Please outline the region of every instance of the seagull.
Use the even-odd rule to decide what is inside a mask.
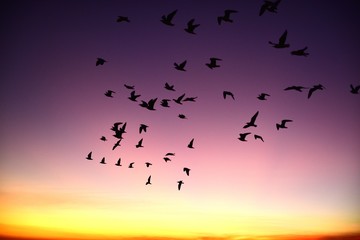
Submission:
[[[103,135],[100,139],[100,140],[105,141],[107,141],[106,137],[104,136]]]
[[[308,96],[308,100],[310,98],[314,91],[319,90],[323,90],[324,88],[325,87],[320,84],[316,85],[313,86],[313,87],[309,89]]]
[[[270,41],[269,40],[269,44],[273,45],[274,48],[286,48],[290,46],[291,45],[284,43],[286,42],[287,34],[287,30],[285,30],[283,34],[281,36],[278,41],[278,43],[274,43]]]
[[[176,99],[173,99],[176,103],[181,104],[182,104],[182,101],[185,96],[185,93],[183,94]]]
[[[125,84],[124,83],[125,88],[130,89],[134,89],[136,87],[132,85],[133,86]]]
[[[136,146],[136,148],[143,147],[142,142],[143,142],[143,138],[141,139],[140,139]]]
[[[164,88],[170,91],[175,91],[174,86],[175,85],[169,85],[166,81]]]
[[[152,165],[153,164],[149,162],[145,162],[146,167],[148,167]]]
[[[174,64],[175,68],[176,69],[180,71],[187,71],[185,70],[185,66],[187,62],[186,60],[184,61],[183,62],[179,64],[175,62]]]
[[[252,134],[249,132],[245,133],[240,133],[239,136],[241,137],[237,138],[241,141],[248,141],[245,139],[247,135]]]
[[[115,93],[115,92],[111,90],[108,90],[103,94],[108,97],[113,97],[112,94]]]
[[[223,97],[225,100],[227,96],[231,96],[233,99],[234,101],[235,99],[233,93],[229,91],[223,91]]]
[[[191,149],[195,148],[193,147],[194,137],[189,143],[187,147],[189,148],[193,148]]]
[[[106,164],[105,159],[105,157],[103,157],[100,163],[101,164]]]
[[[134,168],[134,166],[133,166],[135,162],[131,162],[128,167],[129,168]]]
[[[139,105],[143,107],[148,109],[149,110],[157,110],[155,109],[154,108],[155,103],[157,99],[158,98],[153,98],[155,99],[150,99],[148,102],[142,101],[141,105],[140,103]]]
[[[120,146],[120,143],[121,139],[117,141],[114,145],[112,149],[113,151],[116,147]]]
[[[267,98],[265,97],[270,96],[269,94],[265,93],[261,93],[257,98],[260,100],[267,100]]]
[[[210,59],[210,63],[206,63],[206,67],[207,66],[211,69],[218,67],[220,67],[220,65],[217,65],[217,61],[222,61],[222,59],[217,58],[213,57],[211,58]]]
[[[264,142],[263,138],[259,135],[256,135],[255,133],[254,138],[256,139],[254,140],[259,139]]]
[[[354,94],[358,94],[360,89],[360,85],[359,85],[355,87],[351,84],[350,86],[351,90],[350,92]]]
[[[225,10],[224,12],[224,16],[219,16],[217,19],[218,24],[219,24],[220,26],[222,21],[227,22],[233,22],[232,18],[231,20],[230,18],[230,14],[232,13],[236,13],[239,11],[233,10]]]
[[[118,22],[130,22],[129,18],[124,16],[118,16],[117,21]]]
[[[288,122],[292,122],[292,120],[285,119],[281,121],[281,124],[276,123],[276,127],[278,131],[280,128],[288,128],[284,125]]]
[[[186,167],[184,167],[183,170],[186,174],[188,177],[189,175],[189,173],[191,169],[190,169]]]
[[[175,153],[169,153],[171,152],[167,153],[166,152],[165,156],[175,156]]]
[[[92,157],[92,152],[91,152],[87,155],[86,159],[89,160],[93,160]]]
[[[259,113],[259,111],[257,111],[251,119],[249,123],[248,121],[245,126],[242,128],[247,128],[253,126],[253,127],[257,127],[257,125],[255,123],[257,117]]]
[[[187,97],[182,101],[188,101],[195,102],[197,97]]]
[[[170,13],[167,15],[163,15],[161,18],[161,22],[162,22],[166,25],[170,26],[174,26],[174,24],[172,22],[173,17],[174,17],[177,12],[177,10],[174,10],[174,11]]]
[[[298,86],[291,86],[284,89],[285,90],[287,91],[288,90],[293,90],[297,91],[302,92],[302,89],[308,89],[306,87]]]
[[[137,101],[137,98],[141,96],[142,95],[137,95],[135,94],[135,90],[130,93],[130,97],[127,98],[130,99],[132,101]]]
[[[194,24],[195,19],[191,19],[187,24],[187,28],[184,29],[185,31],[191,34],[196,34],[194,31],[196,28],[200,26],[200,24]]]
[[[147,130],[147,128],[148,126],[144,124],[140,124],[139,131],[140,135],[142,132],[142,131],[146,132]]]
[[[182,189],[181,188],[181,185],[185,183],[181,180],[177,182],[178,184],[178,190]]]
[[[171,161],[171,159],[167,157],[162,158],[166,161],[165,162]]]
[[[162,99],[161,103],[159,104],[164,107],[169,107],[169,106],[168,102],[172,100],[169,99]]]
[[[150,184],[151,186],[151,181],[150,183],[151,179],[151,174],[148,178],[146,183],[144,184],[146,185]]]
[[[259,16],[261,16],[266,10],[270,12],[277,13],[277,7],[281,0],[276,0],[278,1],[273,2],[266,0],[265,0],[262,6],[261,5]]]
[[[304,51],[306,51],[308,47],[305,47],[302,49],[291,51],[291,55],[300,56],[305,56],[305,57],[309,55],[310,54]]]
[[[102,58],[97,58],[96,65],[96,66],[101,65],[102,65],[106,62],[108,62]]]
[[[121,159],[120,157],[115,165],[118,166],[122,166],[121,163]]]
[[[180,114],[177,116],[181,119],[187,119],[187,118],[184,114]]]

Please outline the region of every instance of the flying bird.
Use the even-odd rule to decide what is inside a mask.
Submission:
[[[145,184],[145,185],[149,185],[150,184],[151,186],[151,174],[148,178],[146,183]]]
[[[314,92],[314,91],[319,90],[323,90],[324,88],[325,87],[320,84],[317,85],[314,85],[313,87],[309,89],[308,95],[308,99],[311,97]]]
[[[229,96],[233,98],[234,101],[235,99],[233,93],[229,91],[223,91],[223,97],[225,100],[227,96]]]
[[[308,89],[306,87],[298,86],[292,86],[288,87],[284,89],[285,91],[289,90],[293,90],[297,91],[302,92],[302,89]]]
[[[119,129],[117,128],[119,127],[113,127],[112,130],[115,131],[115,134],[113,135],[114,137],[119,139],[123,139],[122,135],[124,135],[122,134],[127,132],[125,131],[127,123],[125,122],[123,126]]]
[[[135,162],[131,162],[128,167],[129,168],[134,168],[134,166],[133,166]]]
[[[164,107],[170,107],[168,103],[168,102],[172,100],[168,99],[162,99],[160,105]]]
[[[186,167],[184,167],[183,170],[186,174],[188,177],[189,175],[189,173],[191,169],[190,169]]]
[[[181,119],[187,119],[187,118],[184,114],[180,114],[177,116]]]
[[[104,136],[103,135],[100,139],[100,140],[105,141],[107,141],[106,137]]]
[[[269,94],[265,93],[261,93],[257,98],[260,100],[267,100],[267,98],[265,97],[270,96]]]
[[[222,59],[217,58],[213,57],[211,58],[210,59],[210,63],[206,63],[206,67],[207,66],[211,69],[216,68],[221,66],[217,64],[217,61],[222,61]]]
[[[179,104],[182,104],[182,101],[185,96],[185,93],[183,94],[176,99],[173,99],[173,101]]]
[[[194,137],[189,143],[187,147],[189,148],[193,148],[191,149],[195,148],[193,147],[194,139]]]
[[[360,85],[359,85],[355,87],[351,84],[350,87],[352,89],[349,91],[353,94],[358,94],[360,89]]]
[[[285,119],[281,121],[281,124],[276,123],[276,127],[278,131],[280,128],[288,128],[284,125],[288,122],[292,122],[292,120]]]
[[[262,16],[265,11],[268,11],[273,13],[277,13],[277,7],[281,0],[278,0],[274,2],[266,0],[265,0],[263,4],[260,9],[259,16]]]
[[[167,157],[165,157],[163,158],[165,162],[171,161],[171,159]]]
[[[140,106],[145,108],[149,110],[157,110],[155,109],[154,108],[155,103],[157,100],[157,98],[153,98],[155,99],[151,99],[147,102],[146,102],[142,100],[142,103],[138,105],[140,105]]]
[[[92,157],[92,152],[88,153],[88,154],[86,158],[88,160],[93,160]]]
[[[140,124],[139,131],[140,135],[142,132],[142,131],[146,132],[147,130],[147,128],[148,126],[144,124]]]
[[[96,65],[96,66],[101,65],[102,65],[106,62],[108,62],[102,58],[97,58]]]
[[[181,180],[177,182],[178,184],[178,190],[182,189],[181,188],[181,185],[185,183]]]
[[[113,97],[112,94],[115,93],[115,92],[111,90],[108,90],[103,94],[108,97]]]
[[[136,101],[138,100],[136,99],[142,95],[137,95],[135,92],[135,90],[130,93],[130,97],[127,98],[130,99],[132,101]]]
[[[124,84],[125,88],[129,89],[133,89],[132,90],[136,87],[132,85],[133,86],[125,84]]]
[[[170,26],[174,26],[174,24],[172,22],[173,17],[176,15],[177,11],[178,10],[174,10],[174,11],[170,13],[167,15],[163,15],[161,18],[161,22],[162,22],[166,25]]]
[[[200,24],[194,24],[195,19],[191,19],[187,24],[187,28],[184,29],[185,31],[191,34],[196,34],[194,31],[196,28],[200,26]]]
[[[175,62],[174,65],[175,69],[179,70],[180,71],[187,71],[185,70],[185,66],[187,62],[186,60],[184,61],[183,62],[178,64],[178,63]]]
[[[143,142],[143,138],[141,138],[137,144],[136,147],[137,148],[143,147],[142,142]]]
[[[169,85],[166,81],[164,88],[170,91],[175,91],[174,86],[175,85]]]
[[[239,12],[235,10],[226,10],[225,9],[224,14],[225,15],[217,17],[217,21],[220,26],[223,20],[225,22],[231,22],[232,24],[233,20],[231,19],[230,18],[230,14]]]
[[[291,55],[300,56],[305,56],[305,57],[309,55],[310,54],[304,51],[306,51],[308,47],[305,47],[302,49],[291,51]]]
[[[167,153],[166,152],[165,156],[175,156],[175,153],[169,153],[171,152]]]
[[[116,132],[117,131],[119,130],[119,126],[123,123],[121,122],[115,122],[111,128],[111,130]]]
[[[239,138],[237,138],[241,141],[247,141],[246,138],[247,135],[252,134],[249,132],[245,133],[241,133],[239,134]]]
[[[116,150],[114,149],[116,148],[121,145],[120,144],[121,139],[117,141],[114,145],[112,149],[112,150]]]
[[[255,133],[254,138],[256,139],[254,140],[259,139],[264,142],[263,138],[261,137],[263,136],[257,135]]]
[[[121,159],[120,157],[115,165],[118,166],[122,166],[121,163]]]
[[[188,101],[195,102],[197,98],[198,97],[186,97],[183,101],[183,102]]]
[[[105,159],[105,157],[103,157],[100,163],[101,164],[106,164]]]
[[[117,21],[118,22],[130,22],[129,18],[124,16],[118,16]]]
[[[147,162],[145,162],[146,167],[150,167],[152,164],[153,163]]]
[[[286,42],[287,34],[288,33],[286,29],[283,34],[281,36],[278,41],[278,43],[275,43],[271,41],[269,41],[269,44],[273,45],[274,48],[288,48],[290,45],[286,43],[284,42]]]
[[[253,127],[257,127],[257,125],[255,123],[257,117],[259,113],[259,111],[257,111],[253,116],[250,121],[251,122],[247,122],[245,126],[242,128],[247,128],[252,126]]]

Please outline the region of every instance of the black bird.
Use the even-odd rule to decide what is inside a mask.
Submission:
[[[221,66],[219,65],[217,65],[217,61],[222,61],[222,59],[217,58],[213,57],[211,58],[210,59],[210,63],[206,63],[206,67],[207,66],[211,69],[216,68]]]
[[[184,114],[180,114],[177,116],[181,119],[187,119],[187,118]]]
[[[300,56],[305,56],[305,57],[309,55],[310,54],[304,51],[306,51],[308,47],[305,47],[302,49],[291,51],[291,55]]]
[[[248,121],[245,126],[242,128],[247,128],[253,126],[253,127],[257,127],[257,125],[255,123],[257,117],[259,113],[259,111],[257,111],[251,119],[249,123]]]
[[[115,165],[118,166],[122,166],[121,163],[121,159],[120,157]]]
[[[225,100],[227,96],[231,96],[233,99],[234,101],[235,99],[233,93],[229,91],[223,91],[223,97]]]
[[[222,21],[227,22],[231,22],[232,24],[233,20],[231,19],[230,18],[230,14],[232,13],[236,13],[239,11],[233,10],[225,10],[224,12],[224,16],[219,16],[217,19],[218,24],[219,24],[220,26]]]
[[[182,101],[185,96],[185,93],[183,94],[176,99],[173,99],[176,103],[181,104],[182,104]]]
[[[92,157],[92,152],[91,152],[87,155],[86,159],[89,160],[93,160]]]
[[[146,185],[150,184],[151,186],[151,181],[150,183],[151,179],[151,174],[148,178],[146,183],[144,184]]]
[[[265,93],[261,93],[257,98],[260,100],[267,100],[267,98],[265,97],[270,96],[269,94]]]
[[[112,94],[115,93],[115,92],[111,90],[108,90],[103,94],[108,97],[113,97]]]
[[[122,134],[127,132],[125,131],[127,123],[125,122],[124,124],[120,129],[116,128],[112,128],[113,131],[115,131],[115,134],[113,135],[114,137],[119,139],[123,139]]]
[[[133,166],[135,162],[131,162],[128,167],[129,168],[134,168],[134,166]]]
[[[103,157],[100,163],[101,164],[106,164],[105,159],[105,157]]]
[[[181,180],[177,182],[178,184],[178,190],[182,189],[181,188],[181,185],[185,183]]]
[[[276,127],[278,131],[280,128],[288,128],[284,125],[288,122],[292,122],[292,120],[285,119],[281,121],[281,124],[276,123]]]
[[[350,86],[351,90],[350,92],[354,94],[358,94],[360,89],[360,85],[359,85],[355,87],[351,84]]]
[[[316,85],[313,86],[313,87],[309,89],[308,95],[308,99],[312,96],[313,92],[317,90],[323,90],[324,88],[325,87],[320,84]]]
[[[196,34],[194,31],[196,28],[200,26],[200,24],[194,24],[194,20],[196,19],[191,19],[187,24],[187,28],[184,29],[185,31],[191,34]]]
[[[97,58],[96,65],[96,66],[101,65],[102,65],[106,62],[108,62],[102,58]]]
[[[142,95],[137,95],[135,94],[135,90],[130,93],[130,97],[127,98],[130,99],[132,101],[137,101],[137,98],[141,96]]]
[[[271,41],[269,41],[269,44],[273,45],[274,48],[288,48],[290,45],[286,43],[284,42],[286,42],[287,34],[287,30],[285,30],[283,34],[281,36],[278,41],[278,43],[274,43]]]
[[[255,133],[254,138],[256,139],[254,140],[259,139],[264,142],[263,138],[261,137],[263,136],[257,135]]]
[[[123,123],[121,122],[115,122],[111,128],[111,130],[116,132],[117,131],[119,130],[119,126]]]
[[[189,148],[193,148],[191,149],[195,148],[193,147],[194,139],[194,137],[189,143],[187,147]]]
[[[164,107],[170,107],[168,103],[168,102],[172,100],[168,99],[162,99],[160,105]]]
[[[252,134],[249,132],[245,133],[240,133],[239,136],[241,137],[237,138],[241,141],[247,141],[246,138],[247,135]]]
[[[120,146],[120,143],[121,139],[117,141],[114,145],[112,149],[113,150],[119,146]]]
[[[169,153],[171,152],[165,154],[167,155],[164,156],[175,156],[175,153]]]
[[[266,0],[265,0],[262,6],[261,5],[259,16],[261,16],[265,11],[274,12],[272,13],[277,13],[277,7],[281,0],[276,0],[278,1],[273,2]]]
[[[157,110],[155,109],[154,108],[155,103],[157,100],[157,98],[153,98],[155,99],[151,99],[147,102],[146,102],[142,100],[142,103],[140,104],[139,105],[143,107],[148,109],[149,110]]]
[[[142,142],[143,142],[143,138],[141,139],[140,139],[136,146],[136,148],[143,147]]]
[[[170,13],[167,15],[163,15],[161,18],[161,22],[162,22],[166,25],[170,26],[174,26],[174,24],[172,22],[173,17],[174,17],[177,12],[177,10],[174,10],[174,11]]]
[[[144,124],[140,124],[139,131],[140,135],[142,132],[142,131],[146,132],[147,130],[147,128],[148,126]]]
[[[103,135],[100,139],[100,140],[105,141],[107,141],[106,137],[104,136]]]
[[[150,167],[152,164],[153,163],[147,162],[145,162],[146,167]]]
[[[130,22],[129,18],[124,16],[118,16],[117,21],[118,22]]]
[[[174,86],[175,85],[169,85],[166,81],[164,88],[170,91],[175,91]]]
[[[125,88],[129,89],[133,89],[132,90],[136,87],[132,85],[133,86],[125,84],[124,84]]]
[[[185,70],[185,66],[187,62],[186,60],[184,61],[183,62],[179,64],[175,62],[174,65],[175,69],[179,70],[180,71],[187,71]]]
[[[288,90],[293,90],[297,91],[302,92],[302,89],[308,89],[306,87],[298,86],[291,86],[284,89],[285,90],[287,91]]]
[[[191,169],[190,169],[186,167],[184,167],[183,170],[186,174],[188,177],[189,175],[189,173]]]
[[[197,98],[198,97],[187,97],[182,101],[186,102],[184,101],[188,101],[195,102]]]
[[[171,159],[167,157],[165,157],[163,158],[165,162],[171,161]]]

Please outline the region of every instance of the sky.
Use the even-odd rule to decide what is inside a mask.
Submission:
[[[161,0],[79,1],[7,0],[0,3],[1,76],[0,195],[0,231],[3,237],[45,239],[144,239],[296,239],[331,239],[325,236],[360,236],[360,191],[360,94],[351,94],[350,86],[360,86],[359,43],[360,3],[354,0],[336,1],[282,0],[276,14],[268,11],[258,16],[263,1],[244,0],[240,1],[226,0],[169,1]],[[111,150],[117,140],[110,129],[115,122],[127,123],[120,147]],[[185,97],[196,97],[195,102],[184,102],[180,105],[171,100],[168,109],[160,105],[161,99],[175,99],[185,93]],[[289,48],[273,48],[269,41],[277,42],[286,29]],[[227,9],[237,10],[229,16],[234,21],[218,24],[217,19]],[[154,112],[138,105],[142,102],[157,98]],[[199,26],[192,35],[183,30],[192,18]],[[172,27],[164,24],[159,19],[175,10]],[[123,85],[133,85],[139,97],[135,103],[128,99],[131,91]],[[211,57],[219,58],[219,67],[211,69],[205,65]],[[256,127],[242,128],[257,111]],[[325,89],[316,91],[308,98],[309,88],[320,83]],[[186,61],[185,72],[174,69],[174,63]],[[308,56],[295,56],[289,52],[305,48]],[[307,87],[301,92],[283,90],[293,85]],[[286,129],[276,129],[276,123],[289,118]],[[235,97],[223,99],[223,91],[231,91]],[[131,22],[117,22],[118,16],[127,16]],[[257,99],[260,92],[269,94],[266,101]],[[140,124],[148,125],[147,132],[138,133]],[[165,90],[165,82],[174,85],[175,91]],[[245,142],[239,140],[239,134],[249,132]],[[163,159],[168,152],[175,153],[167,163]],[[96,66],[97,57],[105,59],[105,64]],[[103,94],[108,90],[114,91],[112,98]],[[144,148],[134,147],[142,138]],[[184,166],[191,169],[188,177],[183,170]],[[194,138],[194,149],[186,147]],[[254,138],[254,134],[262,136],[264,141]],[[178,114],[184,114],[188,119],[179,119]],[[152,184],[144,185],[150,175]],[[85,158],[92,151],[92,161]],[[120,157],[122,166],[114,165]],[[178,191],[179,180],[185,182]],[[99,164],[104,156],[107,164]],[[145,162],[152,162],[150,167],[145,167]],[[127,168],[132,161],[135,168]],[[99,140],[104,135],[108,141]]]

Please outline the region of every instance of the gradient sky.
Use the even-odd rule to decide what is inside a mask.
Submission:
[[[360,53],[360,5],[358,1],[281,1],[277,14],[267,12],[260,18],[259,11],[263,1],[189,1],[132,0],[110,1],[15,1],[1,1],[0,74],[1,78],[0,211],[0,232],[9,236],[62,237],[112,237],[116,236],[211,237],[270,236],[346,234],[360,231],[360,106],[360,95],[350,94],[350,84],[360,85],[359,57]],[[123,84],[134,85],[141,101],[157,97],[156,111],[150,111],[129,100],[130,92]],[[127,122],[127,131],[118,149],[110,150],[116,141],[110,129],[113,122]],[[326,87],[307,100],[307,92],[283,91],[290,85],[312,86],[320,83]],[[161,107],[158,102],[164,98],[175,98],[184,93],[188,96],[197,96],[196,102],[187,102],[180,106],[171,101],[168,109]],[[286,28],[290,47],[286,49],[274,49],[267,41],[276,41]],[[239,11],[231,16],[235,22],[218,25],[216,19],[226,8]],[[173,27],[162,24],[160,18],[178,8]],[[191,17],[200,25],[195,36],[183,30]],[[212,70],[205,66],[211,56],[221,58],[220,67]],[[259,110],[256,128],[243,129],[244,124]],[[289,52],[308,46],[309,57],[292,56]],[[172,63],[187,60],[186,73],[175,70]],[[276,130],[275,124],[283,119],[293,119],[286,129]],[[221,98],[224,90],[233,91],[236,100]],[[250,131],[247,142],[238,141],[239,133]],[[138,129],[141,122],[149,126],[147,133],[139,134]],[[176,92],[164,90],[165,81],[175,85]],[[118,15],[128,16],[131,22],[116,23]],[[266,102],[256,98],[262,92],[271,94]],[[95,66],[97,56],[109,61],[102,66]],[[167,152],[176,152],[168,163],[162,159]],[[116,92],[112,99],[103,95],[108,88]],[[136,149],[135,145],[142,137],[144,148]],[[191,167],[190,177],[184,174],[182,167]],[[253,133],[263,136],[264,142],[253,139]],[[152,185],[145,186],[148,175],[152,175]],[[185,181],[180,192],[176,187],[179,180]],[[176,116],[181,112],[189,118],[183,121]],[[195,149],[188,149],[187,144],[193,138]],[[92,150],[94,161],[84,159]],[[107,165],[98,164],[102,157],[106,157]],[[123,167],[114,166],[120,156]],[[149,169],[144,166],[147,161],[154,163]],[[109,138],[107,142],[100,141],[101,135]],[[127,167],[130,162],[135,162],[133,170]]]

